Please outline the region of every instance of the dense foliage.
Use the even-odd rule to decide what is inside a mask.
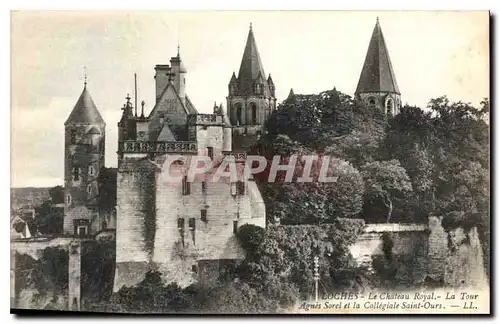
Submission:
[[[59,303],[58,296],[63,296],[67,295],[68,283],[68,252],[58,248],[50,247],[44,249],[39,259],[35,259],[28,255],[16,253],[16,294],[23,290],[35,290],[36,292],[33,296],[33,304],[37,305],[39,300],[48,300],[55,304]]]

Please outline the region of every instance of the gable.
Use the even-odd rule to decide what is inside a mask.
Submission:
[[[149,120],[149,128],[150,140],[157,141],[165,123],[173,135],[171,137],[166,129],[163,135],[165,138],[169,138],[173,137],[177,140],[182,140],[185,136],[185,127],[189,112],[186,107],[182,102],[173,85],[169,83],[163,92],[158,102],[150,113]]]
[[[163,92],[155,106],[149,115],[149,119],[152,120],[159,118],[164,117],[168,118],[170,120],[174,120],[179,117],[184,118],[188,115],[188,111],[183,104],[173,85],[169,83]]]
[[[157,141],[175,141],[176,139],[166,122],[164,123],[160,132],[160,133],[157,138]]]

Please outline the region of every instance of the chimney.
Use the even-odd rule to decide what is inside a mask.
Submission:
[[[170,66],[168,65],[156,65],[155,68],[155,73],[156,95],[156,104],[159,100],[161,95],[167,86],[169,81]]]

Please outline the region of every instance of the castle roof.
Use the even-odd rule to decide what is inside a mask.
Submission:
[[[400,93],[396,80],[394,71],[391,62],[380,24],[377,17],[377,21],[372,34],[367,53],[356,91],[356,94],[370,92],[385,92]]]
[[[73,109],[65,123],[65,125],[70,124],[105,124],[90,94],[85,85],[83,90]]]
[[[250,27],[248,36],[239,71],[238,77],[239,85],[239,92],[245,95],[249,95],[253,93],[253,88],[254,82],[260,73],[262,80],[266,74],[265,74],[259,53],[257,47],[252,28]],[[264,95],[269,96],[269,91],[267,82],[264,82]]]

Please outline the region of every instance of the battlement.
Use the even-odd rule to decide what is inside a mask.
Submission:
[[[220,126],[225,125],[224,117],[223,115],[213,114],[191,114],[189,115],[188,116],[188,125],[193,126],[199,125],[210,126]]]
[[[197,142],[189,141],[137,141],[129,140],[120,142],[119,143],[119,152],[124,153],[194,153],[194,154],[198,153],[198,146]]]

